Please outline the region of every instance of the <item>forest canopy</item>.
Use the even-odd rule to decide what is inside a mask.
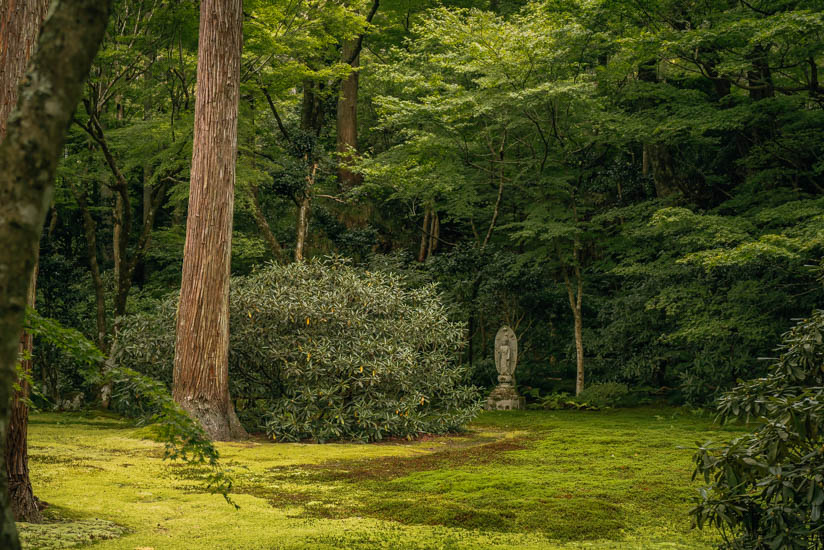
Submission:
[[[614,381],[649,390],[663,388],[674,402],[706,403],[739,378],[757,376],[792,319],[808,313],[822,298],[815,268],[822,252],[822,86],[818,79],[824,23],[819,2],[462,2],[341,2],[326,4],[246,1],[244,9],[237,173],[231,273],[244,276],[263,263],[339,253],[363,267],[401,272],[421,282],[437,282],[449,301],[452,320],[468,324],[463,358],[476,385],[493,385],[492,337],[500,324],[512,324],[522,342],[519,383],[542,392],[574,391],[576,369],[587,372],[584,383]],[[37,310],[85,332],[104,351],[111,347],[123,316],[149,310],[179,283],[192,142],[197,33],[195,5],[181,1],[118,3],[70,133],[41,247]],[[38,346],[36,368],[52,401],[76,389],[79,380],[48,346]]]

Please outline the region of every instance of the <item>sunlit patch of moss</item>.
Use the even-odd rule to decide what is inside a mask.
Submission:
[[[39,524],[17,523],[21,540],[24,547],[41,550],[49,550],[76,547],[119,537],[126,533],[127,529],[110,521],[98,519],[86,519],[73,521],[49,521]]]
[[[575,548],[600,550],[664,548],[679,550],[712,548],[713,536],[690,530],[687,513],[697,486],[690,484],[690,447],[697,441],[725,439],[741,428],[712,426],[709,419],[672,409],[640,409],[602,412],[545,411],[485,413],[462,435],[372,444],[278,444],[264,440],[219,444],[223,459],[233,471],[240,510],[235,511],[218,496],[205,493],[196,468],[163,462],[162,444],[146,439],[146,430],[112,418],[70,414],[36,415],[31,429],[32,473],[36,495],[58,508],[60,516],[74,521],[101,518],[129,529],[122,537],[95,543],[95,550],[147,548],[159,549],[367,549],[378,548],[431,549]]]

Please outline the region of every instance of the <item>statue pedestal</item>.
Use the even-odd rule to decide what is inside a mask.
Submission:
[[[485,410],[520,410],[525,408],[525,398],[519,395],[515,387],[510,383],[502,383],[497,386],[490,394],[486,401]]]

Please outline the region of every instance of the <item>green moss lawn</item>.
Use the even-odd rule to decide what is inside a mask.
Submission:
[[[691,449],[697,441],[729,439],[737,428],[718,428],[708,420],[674,409],[641,409],[625,411],[585,412],[566,411],[485,413],[462,435],[376,444],[280,444],[263,440],[219,445],[224,460],[235,471],[237,512],[219,496],[205,493],[193,468],[162,461],[162,446],[145,437],[149,432],[118,419],[95,414],[38,414],[30,420],[30,459],[35,493],[49,504],[49,525],[19,524],[27,548],[56,548],[91,545],[96,549],[147,550],[341,548],[466,549],[496,548],[689,549],[711,548],[712,535],[691,530],[688,515],[697,486],[691,483]]]

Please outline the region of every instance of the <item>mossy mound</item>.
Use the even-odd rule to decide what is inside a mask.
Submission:
[[[113,522],[100,519],[68,521],[55,520],[40,524],[22,523],[17,524],[20,537],[24,549],[39,550],[47,550],[69,548],[90,544],[95,542],[117,538],[126,534],[129,530]]]

